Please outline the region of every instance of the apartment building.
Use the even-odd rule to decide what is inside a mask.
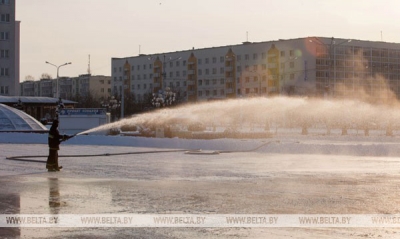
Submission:
[[[99,75],[97,76],[93,76],[90,74],[83,74],[85,75],[81,75],[78,77],[72,78],[72,91],[67,91],[72,93],[72,95],[79,95],[77,94],[84,96],[90,93],[94,98],[101,100],[105,100],[111,97],[111,77],[109,76],[103,76]]]
[[[20,65],[19,61],[20,53],[20,22],[15,20],[15,7],[16,5],[15,0],[0,0],[0,95],[11,96],[19,96],[19,71]]]
[[[94,98],[101,100],[107,99],[111,97],[111,76],[103,76],[101,75],[93,76],[90,74],[84,74],[77,77],[60,77],[58,80],[59,92],[59,96],[63,99],[73,99],[76,95],[85,96],[90,93]],[[21,96],[40,96],[53,97],[56,95],[57,79],[42,79],[39,81],[25,81],[20,84],[21,92]]]
[[[324,37],[307,37],[303,38],[253,43],[247,42],[236,45],[187,50],[135,56],[122,58],[112,58],[112,90],[114,95],[121,95],[124,84],[125,93],[133,93],[137,101],[144,101],[147,95],[168,90],[174,91],[183,101],[194,102],[216,99],[246,97],[257,95],[266,97],[279,94],[300,95],[323,97],[348,97],[360,90],[375,97],[379,100],[386,94],[373,94],[385,88],[391,90],[396,96],[400,96],[400,43],[394,43],[330,38]]]

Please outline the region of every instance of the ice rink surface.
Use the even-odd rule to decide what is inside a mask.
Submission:
[[[156,139],[114,136],[79,136],[61,146],[59,163],[64,167],[61,172],[46,172],[44,162],[47,154],[46,135],[16,134],[1,134],[0,143],[0,207],[3,214],[176,214],[390,214],[400,214],[400,145],[398,137],[324,136],[283,136],[261,140],[202,140]],[[251,228],[244,227],[230,228],[99,228],[0,228],[0,236],[28,238],[262,238],[400,238],[399,228]],[[35,158],[25,158],[32,161],[21,161],[5,159],[14,156],[39,156]],[[201,149],[200,153],[188,154],[184,150]]]

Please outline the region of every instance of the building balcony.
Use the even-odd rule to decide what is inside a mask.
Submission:
[[[277,63],[269,63],[268,66],[268,68],[277,68],[278,67]]]
[[[231,94],[234,93],[233,89],[231,88],[227,88],[226,90],[225,88],[225,93],[227,94]]]
[[[232,77],[226,77],[225,79],[225,83],[233,83],[234,82],[234,78]]]
[[[195,81],[193,80],[187,80],[187,85],[195,85]]]

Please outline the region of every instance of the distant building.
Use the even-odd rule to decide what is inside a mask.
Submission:
[[[111,77],[107,76],[93,76],[89,74],[85,74],[77,77],[59,77],[59,87],[60,97],[63,99],[68,99],[70,100],[77,96],[86,96],[90,94],[95,98],[99,100],[108,100],[111,96]],[[54,97],[56,90],[56,79],[42,79],[39,81],[25,81],[20,84],[21,96],[31,96]]]
[[[351,96],[360,89],[366,93],[371,95],[379,101],[388,95],[378,93],[384,86],[392,91],[396,96],[400,96],[400,43],[393,43],[319,37],[307,37],[295,39],[281,40],[255,43],[247,42],[236,45],[178,51],[121,58],[112,58],[112,87],[113,95],[121,95],[123,83],[126,93],[132,93],[137,101],[145,100],[147,95],[164,91],[168,88],[177,93],[183,101],[194,102],[216,99],[247,97],[257,95],[268,97],[274,95],[282,94],[340,98]]]
[[[105,100],[110,98],[111,96],[111,77],[109,76],[100,76],[102,75],[93,76],[89,74],[83,74],[85,75],[81,75],[78,77],[72,78],[72,95],[77,95],[77,94],[85,96],[86,95],[90,93],[94,98],[101,100]]]
[[[19,96],[19,82],[20,60],[20,21],[15,21],[15,0],[0,0],[0,95],[9,96]]]

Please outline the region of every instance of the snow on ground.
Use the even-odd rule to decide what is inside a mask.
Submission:
[[[0,209],[5,213],[57,213],[61,214],[96,213],[168,214],[172,213],[247,214],[269,213],[275,214],[400,214],[400,194],[399,188],[400,176],[400,145],[398,137],[350,135],[346,136],[334,135],[330,136],[287,134],[264,139],[232,139],[198,140],[117,136],[81,135],[61,144],[60,156],[71,155],[73,157],[60,157],[60,164],[65,167],[60,173],[47,173],[43,163],[48,152],[46,134],[0,133]],[[24,228],[19,231],[11,231],[9,236],[48,238],[260,238],[400,238],[399,228],[183,228],[167,228]],[[5,157],[35,154],[41,162],[13,161]],[[165,152],[176,149],[202,149],[206,154],[188,154],[183,151]],[[101,156],[84,157],[84,155],[105,154]],[[221,154],[210,154],[219,150]]]

